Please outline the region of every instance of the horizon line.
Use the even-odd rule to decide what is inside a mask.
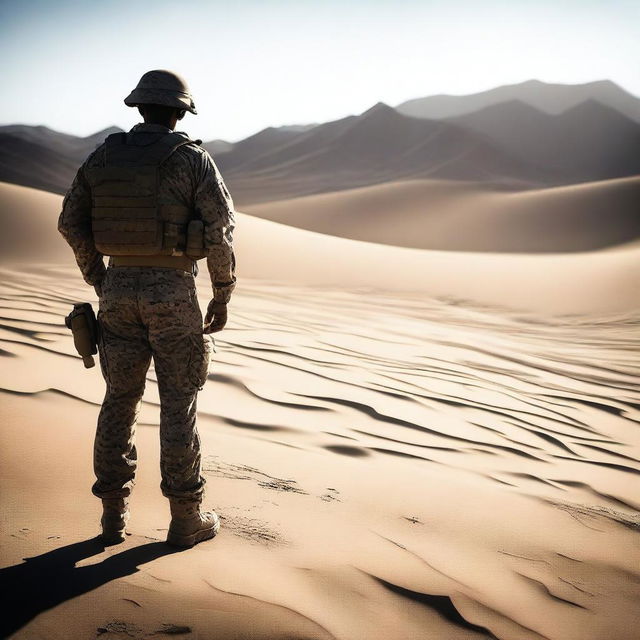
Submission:
[[[406,99],[394,106],[379,100],[359,113],[348,113],[335,119],[317,123],[303,122],[285,123],[263,127],[243,137],[233,141],[222,138],[214,138],[203,141],[207,144],[218,141],[235,144],[266,130],[302,126],[314,127],[323,124],[333,122],[349,117],[362,115],[378,105],[384,105],[397,111],[398,107],[411,102],[424,99],[446,97],[461,98],[475,96],[502,88],[520,86],[535,83],[551,86],[561,86],[574,87],[608,83],[620,89],[633,98],[640,100],[640,96],[633,93],[618,83],[606,78],[576,83],[562,82],[548,82],[534,78],[519,82],[494,86],[477,92],[457,94],[451,93],[438,93]],[[37,128],[44,128],[57,133],[83,139],[91,137],[106,130],[116,128],[122,131],[127,131],[113,122],[86,135],[75,133],[54,128],[44,123],[32,124],[24,122],[10,122],[6,123],[0,123],[0,127],[23,126]],[[605,104],[594,98],[588,98],[576,104],[592,101],[614,110],[633,121],[635,121],[616,109]],[[561,114],[551,114],[534,106],[528,105],[541,113],[552,116]],[[510,99],[498,104],[503,104],[509,102],[515,102],[528,103],[517,99]],[[429,119],[400,113],[404,117],[420,119]],[[488,105],[488,107],[480,107],[479,111],[494,105]]]

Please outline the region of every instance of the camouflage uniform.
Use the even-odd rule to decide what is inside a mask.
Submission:
[[[65,198],[58,225],[59,230],[73,249],[84,279],[99,292],[100,362],[106,385],[106,393],[98,420],[94,451],[94,468],[97,479],[91,490],[102,499],[128,496],[134,483],[137,457],[134,441],[136,420],[145,385],[146,374],[153,356],[161,403],[160,425],[162,490],[165,496],[187,502],[200,501],[205,480],[201,474],[200,442],[196,426],[196,396],[206,379],[212,344],[209,335],[203,335],[203,321],[196,295],[194,274],[167,267],[104,267],[103,257],[95,248],[91,230],[91,192],[84,170],[105,164],[105,148],[102,144],[83,164]],[[179,147],[160,167],[159,198],[181,203],[198,213],[205,225],[205,245],[208,250],[207,265],[213,285],[214,300],[228,303],[235,284],[235,259],[232,246],[232,236],[235,224],[232,200],[210,155],[196,144],[187,144]],[[172,130],[160,125],[138,124],[131,131],[152,136],[164,135]]]

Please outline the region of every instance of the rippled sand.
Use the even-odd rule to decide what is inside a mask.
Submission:
[[[216,336],[217,352],[198,405],[208,491],[205,503],[219,511],[224,525],[218,538],[185,552],[175,552],[164,544],[169,508],[159,491],[157,386],[151,369],[138,429],[139,469],[128,542],[105,550],[96,540],[101,505],[90,493],[92,434],[104,387],[98,368],[84,371],[62,319],[73,301],[90,299],[74,268],[44,266],[0,271],[0,344],[2,517],[2,580],[12,584],[1,625],[16,638],[160,638],[164,637],[219,638],[463,639],[470,638],[581,640],[636,638],[640,596],[640,394],[638,386],[639,317],[631,315],[547,318],[409,295],[287,286],[243,280],[232,303],[228,328]]]

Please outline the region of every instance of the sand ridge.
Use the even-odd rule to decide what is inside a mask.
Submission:
[[[428,180],[409,180],[246,206],[244,211],[258,217],[325,234],[398,246],[451,251],[521,253],[563,253],[588,251],[632,241],[640,237],[640,224],[637,213],[640,200],[640,176],[570,186],[524,191],[513,191],[481,183]]]

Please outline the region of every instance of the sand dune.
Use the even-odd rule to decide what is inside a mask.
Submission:
[[[0,263],[16,261],[60,262],[73,263],[73,255],[69,253],[69,248],[57,231],[57,219],[62,207],[62,197],[53,193],[11,184],[0,183],[0,213],[3,231],[0,235]]]
[[[562,313],[600,313],[637,311],[640,295],[640,246],[632,245],[615,250],[575,254],[533,255],[503,254],[463,254],[455,252],[407,249],[337,238],[302,230],[295,232],[287,226],[253,218],[238,233],[238,257],[244,262],[240,272],[246,276],[312,286],[331,285],[338,289],[359,287],[363,294],[374,297],[383,292],[412,292],[419,296],[432,296],[452,301],[465,300],[481,304],[535,311],[545,314]]]
[[[568,640],[633,640],[640,591],[637,481],[640,465],[637,321],[582,317],[571,320],[531,319],[402,294],[368,296],[346,290],[285,286],[243,279],[232,302],[229,327],[216,337],[218,351],[198,405],[208,490],[206,503],[220,511],[224,527],[216,540],[179,554],[164,545],[169,509],[158,488],[158,394],[154,371],[150,370],[137,435],[140,464],[129,537],[123,545],[105,549],[96,540],[100,503],[90,495],[92,431],[104,387],[98,370],[83,370],[61,320],[72,302],[89,296],[73,267],[0,269],[0,415],[2,582],[9,585],[0,633],[18,639],[118,638],[209,637],[275,640],[289,638],[386,640],[390,638]]]
[[[436,640],[634,640],[640,584],[638,476],[640,472],[638,359],[637,247],[556,256],[469,254],[398,248],[326,236],[239,214],[237,231],[239,284],[231,304],[229,326],[216,336],[217,352],[198,404],[208,505],[219,511],[223,525],[217,539],[180,554],[163,543],[170,513],[159,489],[158,446],[159,397],[154,369],[150,369],[136,436],[140,463],[127,542],[105,549],[97,539],[100,503],[90,494],[93,429],[105,388],[98,369],[83,370],[62,320],[74,301],[94,299],[55,229],[61,197],[2,184],[3,261],[0,270],[0,508],[2,512],[0,580],[9,587],[0,621],[0,635],[18,640],[84,638],[157,640],[165,636],[254,640],[432,638]],[[209,300],[209,282],[199,277],[200,306]],[[549,311],[582,313],[556,318]],[[485,306],[460,302],[459,297],[475,299]]]
[[[239,278],[257,278],[285,283],[313,286],[334,286],[337,290],[358,288],[369,295],[385,292],[403,291],[451,300],[469,300],[479,304],[521,309],[545,313],[626,312],[636,309],[640,284],[640,247],[633,245],[616,250],[573,254],[536,255],[464,253],[449,251],[428,251],[386,246],[334,237],[299,229],[238,213],[236,244]],[[61,197],[13,185],[0,185],[0,208],[4,231],[1,248],[4,262],[43,263],[61,261],[73,264],[72,254],[55,229],[61,205]],[[12,211],[21,210],[28,215],[14,216]]]
[[[469,251],[522,252],[565,252],[586,251],[640,239],[640,177],[522,192],[499,190],[482,184],[424,180],[397,182],[351,190],[246,206],[244,211],[262,218],[323,233],[372,242],[427,249]]]

